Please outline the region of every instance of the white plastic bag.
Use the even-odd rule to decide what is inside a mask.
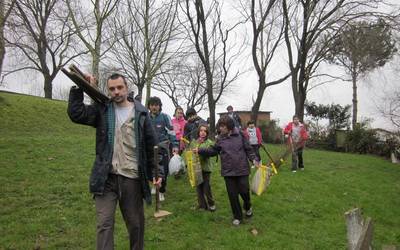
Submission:
[[[184,163],[182,157],[178,154],[174,154],[174,156],[170,159],[169,164],[169,175],[174,175],[178,174],[181,170],[184,170]]]

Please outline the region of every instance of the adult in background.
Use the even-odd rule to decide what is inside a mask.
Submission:
[[[303,151],[306,141],[308,138],[308,134],[304,124],[301,123],[297,115],[294,115],[292,120],[293,121],[288,123],[288,125],[284,128],[283,132],[285,136],[285,138],[288,138],[290,145],[291,143],[292,151],[292,172],[296,172],[297,169],[304,170],[303,157],[302,155]]]
[[[161,179],[155,180],[152,174],[156,166],[154,162],[153,148],[157,143],[157,138],[146,109],[137,101],[128,97],[128,85],[123,75],[113,74],[107,79],[107,86],[111,101],[104,104],[97,103],[86,106],[83,102],[84,97],[82,89],[73,86],[70,91],[68,107],[68,115],[73,122],[96,127],[96,156],[90,178],[90,192],[94,194],[97,219],[97,249],[114,249],[114,236],[113,238],[116,205],[118,203],[129,233],[130,249],[144,249],[144,215],[143,198],[147,203],[151,203],[151,196],[148,182],[152,179],[154,184],[160,185]],[[92,85],[96,83],[95,79],[91,76],[86,76]]]
[[[188,108],[186,112],[187,123],[186,124],[184,130],[184,138],[185,138],[190,141],[191,141],[198,138],[198,129],[200,125],[207,125],[207,122],[203,119],[197,115],[197,113],[194,108]]]
[[[184,132],[184,128],[187,122],[185,119],[184,114],[183,108],[179,106],[175,108],[174,117],[172,120],[172,125],[175,132],[176,138],[179,142],[180,146],[179,149],[181,153],[184,148],[184,142],[181,141],[182,136],[183,138]]]
[[[241,119],[240,117],[237,113],[233,111],[233,107],[230,105],[227,107],[228,115],[232,120],[233,118],[235,129],[236,127],[239,131],[242,127],[241,123]]]
[[[259,128],[255,126],[255,122],[253,121],[248,121],[246,130],[245,128],[244,131],[244,135],[249,141],[250,146],[252,147],[256,155],[257,159],[257,161],[260,161],[261,160],[259,150],[262,144],[262,137],[261,132]]]
[[[167,183],[167,178],[169,171],[169,166],[170,153],[174,148],[178,148],[178,141],[177,141],[170,117],[166,114],[162,112],[162,103],[159,97],[154,96],[149,98],[148,103],[148,107],[150,111],[150,115],[151,121],[156,131],[158,137],[160,150],[159,151],[162,156],[161,163],[164,169],[164,177],[161,184],[159,196],[160,201],[164,201]]]

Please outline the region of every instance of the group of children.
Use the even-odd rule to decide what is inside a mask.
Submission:
[[[255,126],[254,122],[249,122],[247,128],[242,131],[235,120],[229,115],[221,117],[218,121],[216,127],[218,134],[214,143],[209,137],[209,128],[207,123],[199,117],[194,109],[189,108],[186,113],[186,121],[182,107],[177,107],[172,120],[165,114],[161,112],[162,103],[158,97],[151,97],[148,102],[151,119],[158,135],[162,146],[161,151],[162,158],[160,162],[164,168],[164,173],[165,177],[160,188],[160,200],[164,201],[167,182],[167,176],[172,164],[176,166],[176,159],[180,160],[180,155],[186,147],[199,156],[199,160],[202,170],[202,177],[203,181],[196,187],[198,202],[198,208],[211,211],[215,211],[216,207],[211,189],[210,180],[212,164],[210,158],[219,154],[221,161],[221,175],[224,179],[233,216],[233,225],[240,225],[244,217],[250,217],[254,214],[251,203],[249,183],[250,167],[249,161],[253,163],[255,167],[260,167],[260,159],[259,148],[262,142],[260,130]],[[169,163],[169,149],[174,155]],[[242,208],[239,197],[243,200],[244,216]],[[173,169],[174,173],[178,173],[178,169]],[[302,165],[302,158],[298,157],[299,162],[300,161]],[[287,128],[286,133],[292,133]]]

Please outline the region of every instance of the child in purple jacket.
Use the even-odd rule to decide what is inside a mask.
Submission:
[[[250,169],[249,160],[253,161],[254,165],[258,166],[260,162],[257,162],[255,154],[248,142],[239,131],[235,129],[233,120],[227,116],[222,116],[217,123],[217,128],[220,132],[215,145],[208,148],[198,148],[193,150],[203,156],[214,156],[219,154],[221,159],[221,174],[224,178],[233,215],[233,225],[239,225],[243,219],[243,215],[239,198],[239,194],[243,201],[243,209],[244,207],[246,217],[251,217],[253,213],[250,199],[249,180]]]

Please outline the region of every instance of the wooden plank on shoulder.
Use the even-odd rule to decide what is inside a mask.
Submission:
[[[68,77],[79,87],[91,98],[96,102],[105,104],[103,103],[109,102],[110,98],[105,95],[96,87],[95,87],[88,82],[85,78],[85,76],[83,72],[77,67],[74,65],[69,66],[69,71],[63,68],[61,69],[64,74]]]

